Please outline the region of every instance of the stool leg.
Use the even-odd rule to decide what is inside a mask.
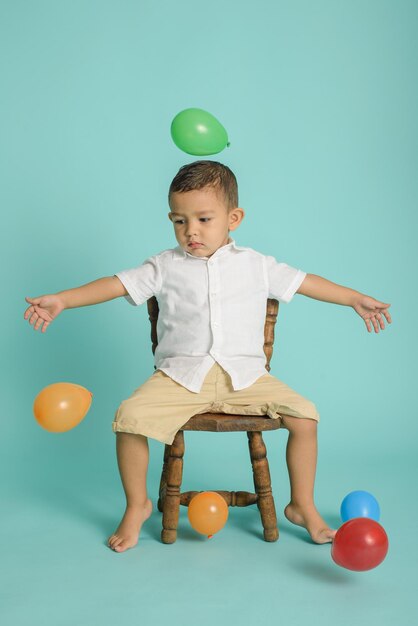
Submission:
[[[248,431],[247,433],[251,460],[253,471],[254,485],[258,497],[257,503],[260,513],[264,531],[264,537],[265,541],[272,542],[278,540],[278,530],[276,512],[271,487],[271,481],[269,467],[266,454],[266,448],[260,431]]]
[[[163,502],[163,513],[162,522],[163,528],[161,534],[162,542],[168,544],[176,542],[180,503],[180,491],[182,479],[184,447],[184,434],[181,429],[176,435],[168,453],[166,481],[166,490]]]
[[[163,504],[166,491],[166,487],[167,479],[166,481],[168,458],[170,453],[170,449],[171,445],[169,444],[165,444],[162,472],[160,482],[158,503],[157,506],[159,511],[162,512],[163,510]]]

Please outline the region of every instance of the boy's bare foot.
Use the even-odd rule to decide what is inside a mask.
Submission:
[[[314,506],[306,507],[301,507],[291,503],[289,503],[284,510],[284,514],[289,521],[306,529],[315,543],[322,544],[332,541],[337,531],[329,528],[325,521],[323,520]]]
[[[149,518],[152,512],[153,505],[150,499],[147,499],[143,506],[127,506],[125,513],[118,528],[113,535],[110,536],[108,540],[108,544],[110,548],[117,552],[122,552],[133,547],[137,544],[141,528],[144,521]]]

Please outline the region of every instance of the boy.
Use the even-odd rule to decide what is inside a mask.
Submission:
[[[328,527],[316,509],[313,496],[317,454],[317,424],[319,416],[314,404],[301,396],[266,371],[263,347],[266,301],[269,296],[288,303],[296,293],[327,302],[350,306],[362,317],[369,332],[385,328],[383,316],[390,323],[389,304],[281,263],[250,248],[237,246],[228,233],[237,229],[244,216],[244,210],[238,207],[237,181],[231,170],[218,162],[202,160],[183,166],[172,181],[169,192],[170,219],[179,245],[149,258],[141,265],[63,292],[26,299],[30,304],[24,315],[37,331],[42,325],[42,333],[63,309],[95,304],[123,296],[129,303],[137,306],[156,294],[160,309],[157,328],[159,342],[155,354],[156,371],[118,407],[112,427],[115,432],[118,464],[127,503],[120,525],[108,540],[109,547],[119,553],[136,545],[142,524],[152,513],[152,502],[147,496],[146,477],[149,456],[148,437],[171,444],[177,431],[192,415],[209,411],[267,416],[281,420],[281,426],[289,431],[286,456],[291,488],[291,499],[284,512],[288,520],[307,529],[313,541],[320,544],[332,541],[336,531]]]

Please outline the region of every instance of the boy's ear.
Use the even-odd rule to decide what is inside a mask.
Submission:
[[[232,230],[236,229],[245,217],[245,213],[243,209],[238,207],[231,211],[229,218],[229,228]]]

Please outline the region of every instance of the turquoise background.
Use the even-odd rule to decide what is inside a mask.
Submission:
[[[339,624],[415,624],[418,619],[415,600],[417,439],[416,374],[417,83],[416,79],[418,4],[413,1],[237,1],[40,1],[0,1],[1,132],[0,163],[2,322],[1,553],[0,610],[7,625],[125,624],[133,619],[147,623],[217,624],[269,622]],[[123,512],[125,500],[117,468],[112,420],[117,406],[154,371],[146,306],[133,308],[123,299],[64,312],[43,335],[23,320],[25,297],[58,292],[140,264],[149,256],[177,244],[168,216],[167,189],[179,166],[196,159],[175,148],[169,133],[172,118],[186,107],[200,107],[214,114],[227,129],[231,147],[211,158],[224,162],[236,173],[245,220],[233,236],[238,243],[392,304],[393,324],[377,335],[369,333],[353,310],[299,296],[280,308],[271,373],[314,401],[321,415],[315,503],[330,525],[339,527],[339,505],[346,493],[359,488],[375,494],[391,546],[385,562],[370,572],[356,573],[337,567],[330,557],[330,545],[315,546],[303,529],[290,525],[282,515],[290,493],[285,462],[286,431],[265,434],[281,536],[277,544],[264,543],[257,508],[231,509],[227,526],[210,541],[192,531],[182,507],[177,543],[167,547],[160,542],[161,515],[156,508],[163,444],[150,440],[149,492],[155,511],[143,528],[137,548],[119,555],[105,547]],[[253,489],[246,434],[187,434],[183,489]],[[51,434],[38,427],[31,412],[34,398],[44,386],[61,380],[81,384],[94,393],[92,408],[79,427],[65,434]]]

